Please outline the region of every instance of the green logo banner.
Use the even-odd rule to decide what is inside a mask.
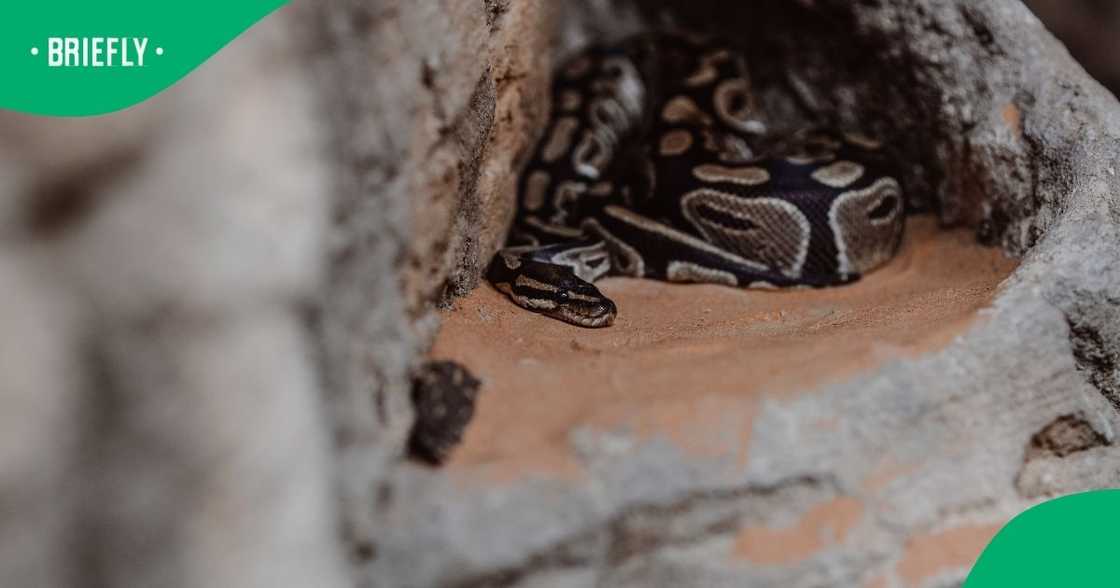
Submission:
[[[1067,496],[1038,505],[1017,516],[1001,530],[982,554],[965,583],[963,588],[1105,587],[1120,586],[1120,576],[1112,566],[1120,545],[1120,490],[1105,490]]]
[[[78,116],[102,114],[129,107],[151,97],[178,81],[263,17],[285,4],[288,0],[194,0],[189,2],[152,0],[12,0],[0,6],[0,59],[5,79],[0,85],[0,108],[41,115]]]

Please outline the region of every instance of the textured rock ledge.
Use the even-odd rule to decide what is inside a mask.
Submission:
[[[1007,518],[1045,496],[1120,483],[1114,474],[1117,383],[1120,204],[1113,162],[1120,130],[1116,101],[1078,67],[1021,4],[1005,1],[854,3],[840,1],[761,3],[731,10],[723,2],[640,2],[644,16],[660,22],[668,11],[678,21],[745,34],[766,105],[792,124],[819,121],[868,127],[894,141],[915,165],[907,182],[916,198],[949,224],[975,227],[978,237],[1024,259],[977,324],[940,351],[889,363],[878,370],[783,401],[764,402],[749,433],[750,458],[743,467],[733,455],[699,457],[670,438],[641,438],[622,431],[589,426],[573,431],[566,440],[580,464],[573,476],[529,474],[490,478],[404,467],[385,486],[379,554],[365,565],[364,579],[396,585],[509,586],[942,586],[959,582],[979,550]],[[582,5],[598,24],[629,13],[624,6],[590,2]],[[787,545],[798,535],[820,539],[803,548],[769,553],[766,544]]]

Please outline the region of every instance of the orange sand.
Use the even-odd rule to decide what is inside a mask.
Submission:
[[[862,504],[854,498],[842,497],[814,507],[793,526],[781,529],[765,527],[750,527],[740,530],[734,549],[737,555],[757,565],[789,565],[808,559],[831,544],[843,543],[848,533],[861,519],[864,509]]]
[[[978,525],[960,527],[926,535],[911,537],[907,543],[904,557],[897,567],[897,571],[906,586],[920,586],[929,578],[945,571],[954,569],[969,568],[974,565],[981,553],[1003,525]]]
[[[665,436],[689,452],[734,457],[745,464],[753,419],[761,398],[804,392],[826,383],[845,380],[888,361],[940,349],[969,327],[1016,265],[997,250],[980,247],[966,230],[940,231],[931,217],[912,218],[902,250],[888,265],[850,286],[813,290],[775,291],[743,290],[711,285],[679,285],[647,280],[614,278],[601,281],[601,290],[619,304],[619,317],[612,327],[595,330],[579,328],[516,307],[487,284],[479,288],[446,313],[431,356],[463,362],[484,382],[475,418],[449,465],[453,472],[506,480],[532,474],[556,477],[579,476],[582,472],[567,443],[570,431],[583,425],[605,430],[621,429],[643,436]]]

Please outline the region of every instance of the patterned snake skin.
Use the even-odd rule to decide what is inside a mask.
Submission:
[[[755,105],[743,58],[726,46],[709,40],[661,33],[638,36],[614,46],[590,48],[564,65],[555,78],[551,121],[520,179],[518,209],[508,246],[496,255],[487,274],[491,283],[520,306],[587,328],[611,325],[617,307],[592,284],[599,277],[615,275],[760,288],[837,285],[850,282],[891,258],[902,237],[904,210],[901,188],[879,143],[859,134],[812,130],[779,139],[768,137]]]

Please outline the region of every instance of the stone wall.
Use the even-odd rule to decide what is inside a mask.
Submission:
[[[318,297],[326,264],[321,248],[329,226],[329,163],[325,127],[293,11],[285,10],[256,27],[181,83],[147,103],[118,113],[90,119],[49,119],[0,114],[0,242],[0,310],[5,328],[0,335],[0,409],[4,450],[0,456],[0,575],[5,586],[213,586],[342,585],[346,581],[336,532],[330,437],[325,430],[321,378],[313,353],[318,344],[305,322],[306,308]]]
[[[360,557],[372,551],[378,532],[369,514],[382,477],[400,457],[412,419],[408,375],[424,353],[436,328],[435,305],[476,286],[483,268],[502,240],[511,215],[517,171],[547,111],[546,93],[552,62],[554,5],[546,2],[447,2],[334,3],[327,7],[305,5],[309,19],[321,22],[316,39],[319,82],[325,89],[323,100],[330,123],[334,207],[326,254],[328,277],[312,321],[322,338],[322,365],[340,450],[344,532]]]
[[[0,116],[0,237],[3,241],[0,288],[8,330],[0,337],[5,453],[0,458],[0,493],[4,507],[0,572],[7,585],[345,585],[347,557],[370,553],[375,535],[368,513],[383,478],[400,458],[411,419],[409,376],[433,334],[435,305],[476,285],[510,218],[516,171],[543,117],[557,31],[552,2],[489,2],[297,2],[271,16],[178,85],[139,107],[93,119],[43,119],[6,113]]]

